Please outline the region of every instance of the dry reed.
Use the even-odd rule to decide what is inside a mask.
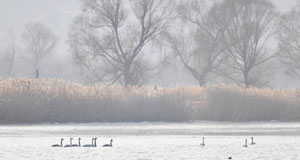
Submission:
[[[198,87],[170,88],[164,88],[156,90],[151,87],[133,88],[124,88],[120,86],[112,86],[84,85],[66,82],[62,80],[56,79],[39,80],[35,79],[8,79],[0,82],[0,123],[51,123],[58,122],[62,123],[71,122],[130,122],[153,121],[178,122],[200,120],[223,121],[268,121],[272,120],[285,121],[300,121],[299,91],[293,90],[265,89],[253,88],[247,88],[243,86],[233,85],[226,85],[220,84],[206,88]]]

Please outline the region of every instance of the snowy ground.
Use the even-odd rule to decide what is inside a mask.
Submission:
[[[154,123],[143,123],[139,124],[83,124],[53,125],[30,125],[22,126],[16,125],[0,126],[0,159],[7,159],[11,160],[22,159],[34,159],[39,160],[44,159],[49,160],[55,159],[59,160],[64,159],[75,159],[90,160],[94,159],[133,160],[163,159],[170,160],[174,159],[179,160],[223,160],[230,158],[240,160],[265,160],[300,159],[300,123],[248,123],[244,124],[234,123],[182,123],[178,124]],[[87,144],[91,143],[91,137],[98,137],[98,147],[94,148],[55,148],[49,147],[53,144],[59,143],[60,138],[65,138],[65,144],[69,142],[70,137],[74,138],[74,143],[77,143],[78,136],[82,138],[82,144]],[[250,136],[254,136],[256,145],[251,145],[247,148],[242,147],[246,138],[250,141]],[[112,137],[114,139],[113,148],[105,148],[99,146],[108,142]],[[200,146],[203,135],[206,137],[206,147]]]

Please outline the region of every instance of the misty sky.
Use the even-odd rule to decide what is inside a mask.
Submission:
[[[3,40],[4,36],[5,36],[7,31],[13,29],[18,35],[22,30],[26,23],[30,22],[30,21],[34,22],[38,21],[44,23],[48,27],[52,29],[53,31],[60,39],[61,45],[65,41],[69,29],[69,25],[70,25],[74,17],[80,13],[80,0],[0,0],[0,40],[4,41]]]
[[[69,26],[72,21],[76,15],[80,14],[80,0],[0,0],[0,39],[2,40],[8,30],[12,29],[18,32],[24,27],[24,25],[30,21],[40,21],[44,23],[54,31],[58,35],[63,37],[60,42],[64,42],[68,31]],[[291,7],[295,5],[296,0],[272,0],[282,12],[288,11]]]
[[[80,13],[81,0],[0,0],[0,49],[5,45],[5,37],[10,29],[14,31],[18,37],[16,38],[20,39],[20,34],[24,27],[26,23],[30,22],[40,22],[44,23],[48,27],[53,30],[54,34],[59,38],[59,44],[56,49],[56,55],[62,59],[66,59],[66,55],[70,55],[69,51],[68,53],[67,36],[69,31],[70,25],[75,17]],[[296,5],[297,0],[271,0],[277,7],[281,12],[289,11],[292,7]]]

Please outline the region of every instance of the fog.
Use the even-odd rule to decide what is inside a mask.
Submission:
[[[0,0],[0,155],[6,159],[85,159],[146,159],[299,159],[300,133],[300,6],[299,0]]]
[[[47,56],[45,61],[44,59],[40,71],[40,78],[61,78],[67,81],[72,81],[86,84],[93,83],[101,83],[94,78],[87,75],[85,70],[82,70],[80,66],[74,62],[71,51],[68,34],[70,33],[72,23],[81,12],[82,1],[76,0],[42,0],[23,0],[25,1],[14,0],[6,1],[2,0],[0,3],[0,42],[1,54],[7,46],[6,42],[8,33],[13,32],[16,37],[16,43],[18,47],[17,55],[23,55],[16,58],[13,69],[13,74],[8,75],[2,70],[6,67],[2,62],[0,76],[4,79],[11,77],[24,77],[35,78],[35,72],[31,70],[31,66],[27,63],[24,60],[24,45],[22,41],[22,33],[26,25],[31,22],[39,22],[45,25],[48,29],[52,30],[53,34],[58,38],[57,44],[52,53]],[[161,69],[165,72],[157,75],[155,71],[146,79],[149,79],[144,85],[167,87],[173,87],[187,85],[198,85],[198,83],[188,71],[184,67],[181,63],[169,60],[171,61]],[[279,63],[272,68],[276,72],[272,72],[269,78],[269,83],[263,87],[282,88],[290,88],[299,87],[298,81],[290,77],[284,73],[284,66]],[[296,0],[272,0],[275,5],[281,14],[289,11],[296,5]],[[207,83],[207,85],[218,83],[234,83],[230,81],[217,78],[212,78],[217,80]],[[270,48],[275,49],[277,48],[277,42],[273,42]],[[163,48],[160,52],[170,52],[165,50],[163,46],[159,46]],[[150,58],[155,59],[153,56]]]

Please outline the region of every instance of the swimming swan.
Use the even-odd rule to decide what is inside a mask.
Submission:
[[[202,143],[199,145],[204,146],[205,146],[204,137],[202,139]]]
[[[248,147],[247,144],[247,139],[245,139],[245,145],[244,143],[243,147]]]
[[[106,144],[102,146],[104,147],[112,147],[113,138],[112,140],[111,138],[110,143],[111,144]]]
[[[81,145],[80,141],[81,139],[79,136],[78,140],[78,144],[72,144],[72,147],[80,147]]]
[[[94,139],[96,138],[92,138],[92,144],[88,144],[81,146],[84,147],[93,147],[94,145]]]
[[[251,137],[251,145],[255,145],[256,144],[253,139],[253,137]]]
[[[97,138],[96,136],[94,139],[94,143],[92,147],[97,147],[97,142],[96,144]]]
[[[63,140],[65,139],[61,138],[61,144],[59,145],[60,144],[55,144],[50,147],[63,147]]]
[[[73,138],[70,138],[70,144],[68,145],[63,146],[65,147],[73,147],[72,142]]]

